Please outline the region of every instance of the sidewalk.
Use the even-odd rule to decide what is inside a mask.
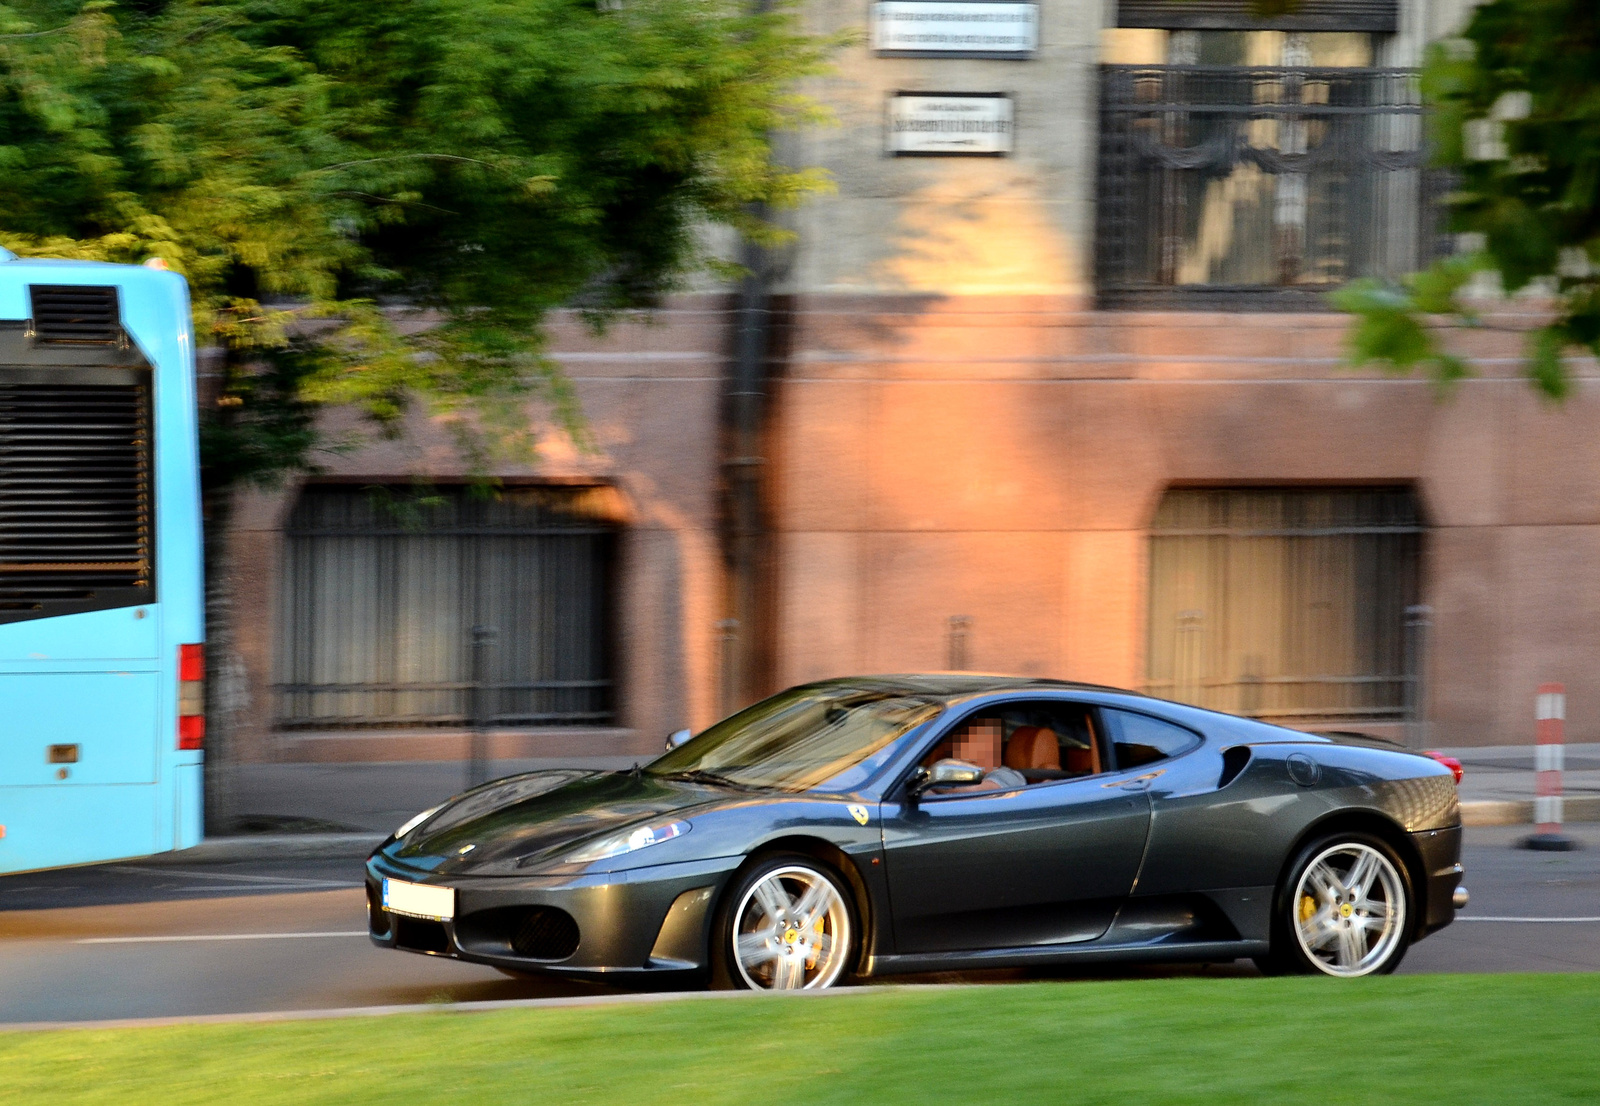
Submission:
[[[418,762],[264,764],[239,766],[235,781],[236,806],[247,830],[258,833],[285,832],[362,832],[386,835],[412,816],[460,792],[468,787],[465,763],[446,761]],[[641,758],[576,756],[563,758],[525,758],[488,761],[487,778],[492,779],[528,771],[556,768],[603,770],[625,769]]]
[[[341,857],[364,857],[409,818],[459,793],[468,787],[466,764],[449,761],[255,764],[235,768],[234,793],[240,815],[235,834],[207,837],[197,846],[152,857],[150,863],[170,864]],[[629,768],[639,757],[565,757],[491,760],[487,765],[488,780],[539,769],[566,768],[613,770]]]
[[[1532,823],[1535,779],[1533,745],[1440,749],[1463,762],[1464,775],[1459,791],[1463,806],[1463,821],[1469,825],[1499,825]],[[1600,821],[1600,744],[1566,744],[1564,752],[1563,788],[1566,821]]]
[[[1439,751],[1461,760],[1465,775],[1459,788],[1462,801],[1532,801],[1534,794],[1534,745],[1439,749]],[[1564,791],[1568,798],[1600,798],[1600,744],[1569,744],[1565,746],[1563,779]]]

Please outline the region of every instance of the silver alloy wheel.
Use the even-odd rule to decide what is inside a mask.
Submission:
[[[1291,902],[1296,939],[1311,965],[1330,976],[1357,977],[1377,971],[1391,958],[1403,940],[1407,919],[1407,905],[1404,880],[1389,858],[1372,846],[1358,842],[1346,842],[1329,846],[1312,859],[1301,875]]]
[[[733,930],[734,964],[746,985],[757,990],[817,989],[832,986],[843,972],[851,943],[849,911],[834,883],[820,872],[802,865],[789,865],[764,874],[744,896],[735,913]]]

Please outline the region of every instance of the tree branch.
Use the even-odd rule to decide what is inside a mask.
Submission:
[[[366,199],[385,204],[417,207],[458,217],[461,213],[449,209],[426,203],[415,201],[400,200],[355,190],[338,190],[330,194],[335,195]]]
[[[454,155],[429,153],[415,153],[365,159],[340,163],[311,170],[311,174],[331,172],[343,169],[366,165],[405,160],[443,160],[478,165],[497,172],[505,172],[501,168],[482,160]]]

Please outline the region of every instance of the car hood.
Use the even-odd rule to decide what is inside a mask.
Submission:
[[[623,772],[543,771],[502,779],[459,796],[403,839],[387,843],[381,851],[389,859],[408,866],[433,871],[523,870],[542,859],[550,859],[583,841],[641,822],[717,802],[729,796],[709,786]]]

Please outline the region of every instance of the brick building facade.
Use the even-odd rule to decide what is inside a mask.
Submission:
[[[1315,728],[1361,729],[1451,746],[1532,740],[1530,699],[1538,682],[1565,681],[1573,740],[1600,740],[1600,683],[1590,673],[1600,609],[1600,402],[1591,365],[1562,407],[1539,400],[1519,377],[1516,305],[1451,338],[1480,371],[1444,397],[1425,382],[1348,369],[1341,350],[1348,320],[1325,309],[1325,292],[1354,277],[1403,273],[1450,244],[1438,235],[1411,66],[1465,17],[1457,0],[1309,0],[1294,19],[1261,25],[1232,0],[1040,1],[1036,41],[1013,57],[890,51],[866,37],[809,91],[834,109],[839,125],[786,139],[786,159],[829,169],[838,189],[785,216],[797,240],[740,289],[691,292],[598,338],[558,319],[553,349],[577,387],[598,448],[587,454],[548,434],[537,466],[505,468],[506,502],[491,509],[450,488],[464,474],[442,433],[419,420],[406,440],[335,457],[316,481],[242,501],[233,535],[239,654],[231,663],[247,759],[422,759],[460,755],[473,678],[470,624],[505,623],[485,653],[501,755],[648,752],[675,727],[701,725],[761,692],[830,674],[957,667],[1109,682]],[[895,119],[935,118],[951,92],[1006,100],[998,156],[893,156]],[[349,514],[352,489],[417,485],[435,489],[418,521],[375,527]],[[812,0],[806,15],[817,31],[869,28],[865,3]],[[910,3],[896,10],[965,20],[971,8]]]

